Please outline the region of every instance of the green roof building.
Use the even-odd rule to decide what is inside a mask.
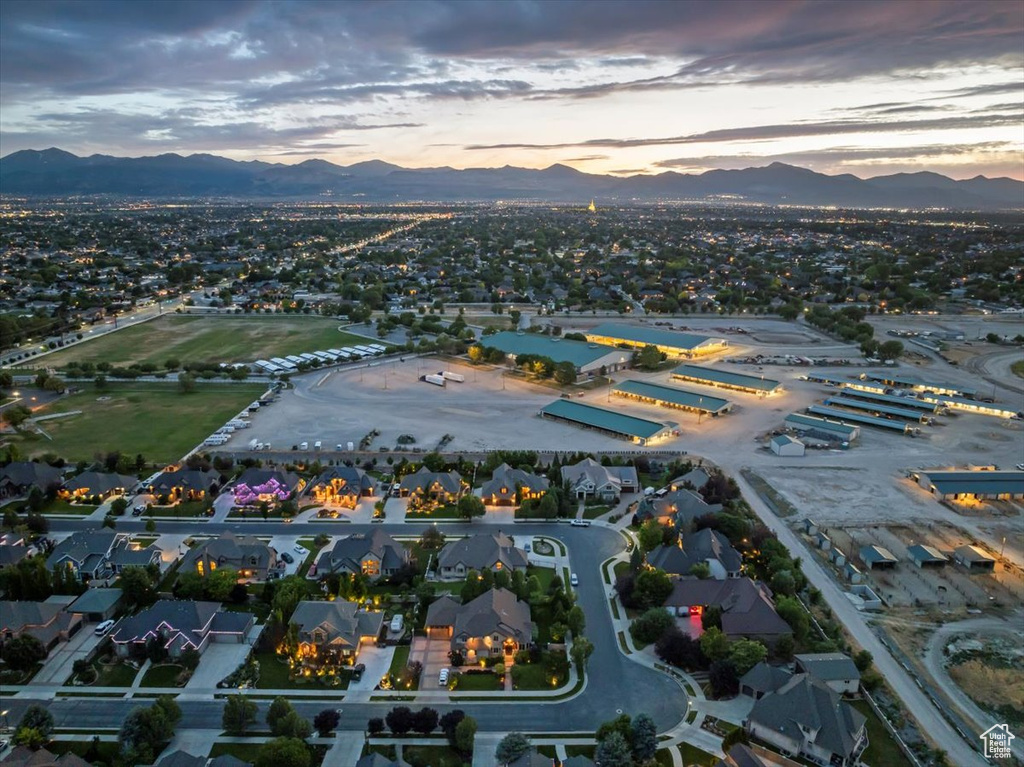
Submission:
[[[720,369],[688,364],[684,364],[675,369],[672,373],[672,377],[705,385],[736,390],[763,395],[775,394],[781,390],[781,382],[761,376],[748,375]]]
[[[588,341],[615,346],[621,344],[636,348],[652,345],[670,356],[689,357],[722,351],[729,346],[725,339],[683,332],[615,323],[603,323],[585,333]]]
[[[724,399],[664,385],[635,380],[626,380],[615,386],[612,390],[616,395],[653,403],[662,406],[718,415],[732,409],[732,403]]]
[[[541,409],[540,416],[570,423],[574,425],[599,431],[643,445],[662,440],[678,434],[678,425],[670,422],[662,423],[632,416],[615,411],[565,399],[558,399]]]
[[[610,372],[628,367],[633,356],[630,351],[597,344],[532,333],[504,331],[494,335],[482,337],[479,342],[481,346],[499,349],[513,359],[521,355],[536,355],[551,358],[555,363],[570,362],[575,366],[578,375],[595,375],[603,367]]]

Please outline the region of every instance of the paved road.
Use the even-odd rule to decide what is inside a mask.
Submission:
[[[510,531],[516,535],[543,535],[561,540],[567,546],[573,570],[579,574],[578,601],[587,616],[587,635],[595,645],[584,690],[571,699],[551,702],[509,703],[466,702],[449,705],[434,705],[441,713],[457,707],[471,713],[477,720],[481,731],[507,732],[512,721],[517,728],[532,732],[593,731],[599,723],[615,717],[621,711],[633,714],[647,712],[663,732],[681,722],[687,710],[687,695],[674,680],[652,669],[630,661],[619,651],[604,595],[605,585],[599,569],[602,562],[624,549],[625,542],[620,533],[603,527],[574,528],[560,524],[520,524]],[[140,702],[113,698],[65,698],[43,702],[56,717],[58,727],[118,727],[126,714]],[[281,522],[222,523],[160,520],[160,532],[173,532],[176,528],[216,535],[226,529],[269,536],[281,530]],[[222,701],[187,701],[183,707],[182,728],[201,728],[220,720]],[[395,704],[388,702],[342,704],[342,728],[362,730],[369,718],[382,715]],[[396,525],[345,525],[345,533],[365,532],[380,527],[393,535],[417,534],[424,525],[411,523]],[[302,535],[339,534],[338,524],[315,521],[302,525]],[[10,720],[16,721],[24,707],[32,702],[30,688],[10,701]],[[460,534],[495,530],[492,525],[453,524],[444,526],[445,533]],[[293,700],[300,713],[310,718],[325,707],[324,702]],[[79,520],[53,520],[54,530],[75,530],[95,526]],[[143,531],[145,522],[135,519],[119,519],[118,531]]]
[[[948,754],[951,762],[959,767],[984,767],[988,762],[964,741],[886,648],[868,625],[863,616],[846,597],[834,580],[821,566],[813,555],[802,556],[803,570],[812,585],[818,588],[834,614],[857,643],[872,654],[875,667],[902,700],[906,708],[917,721],[923,732]],[[738,470],[730,470],[744,496],[764,523],[773,531],[794,556],[805,552],[805,545],[790,528],[772,512],[745,480]]]

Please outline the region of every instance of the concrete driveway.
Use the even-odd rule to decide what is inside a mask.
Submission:
[[[283,563],[280,555],[287,553],[295,560],[291,563],[285,563],[285,567],[282,569],[283,575],[292,575],[297,573],[298,569],[305,560],[309,553],[309,549],[301,546],[296,548],[299,535],[275,535],[270,539],[269,546],[278,552],[279,563]]]
[[[393,658],[395,648],[393,646],[381,647],[366,643],[359,651],[358,662],[367,666],[360,680],[350,682],[348,690],[373,690],[388,671]]]
[[[33,680],[33,684],[50,684],[61,685],[71,675],[74,662],[80,659],[85,659],[104,637],[94,634],[95,624],[84,624],[80,631],[66,643],[60,643],[52,650],[48,659]]]
[[[418,661],[423,664],[420,688],[426,690],[438,688],[438,676],[441,669],[450,667],[450,661],[448,657],[450,645],[447,640],[428,639],[421,637],[415,637],[412,642],[409,658],[409,662]]]
[[[186,685],[186,689],[207,688],[215,688],[219,682],[230,674],[246,660],[263,627],[258,625],[252,628],[244,641],[240,643],[214,642],[209,643],[202,655],[199,665]]]

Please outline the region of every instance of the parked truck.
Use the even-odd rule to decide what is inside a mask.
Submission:
[[[461,374],[449,371],[445,371],[441,374],[445,380],[461,383],[465,382],[465,376]]]
[[[260,444],[258,440],[256,439],[251,439],[248,444],[249,450],[256,450],[259,444]]]
[[[429,374],[421,377],[421,380],[431,384],[444,387],[446,384],[446,380],[444,376],[440,374]]]

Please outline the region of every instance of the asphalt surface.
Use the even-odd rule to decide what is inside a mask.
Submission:
[[[480,702],[429,705],[442,713],[458,707],[476,718],[481,731],[506,732],[514,728],[534,732],[591,732],[600,724],[624,712],[634,715],[646,711],[662,732],[676,726],[687,713],[688,699],[680,685],[665,675],[627,659],[621,652],[612,626],[600,564],[626,547],[622,534],[602,527],[573,528],[562,524],[517,524],[511,532],[517,535],[542,535],[560,540],[566,545],[573,571],[579,575],[578,602],[587,616],[586,635],[596,647],[588,665],[585,688],[575,696],[562,701]],[[40,702],[53,713],[58,727],[81,729],[118,727],[128,712],[146,702],[116,698],[61,698],[47,701],[31,700],[29,689],[6,702],[11,722],[16,722],[27,705]],[[341,729],[363,730],[369,717],[382,717],[397,701],[350,704],[296,698],[292,702],[302,715],[310,718],[326,707],[342,708]],[[159,531],[216,534],[228,530],[271,536],[286,527],[279,522],[223,523],[159,521]],[[179,728],[199,728],[219,725],[223,702],[180,700],[183,716]],[[415,535],[427,525],[410,523],[398,525],[344,525],[345,533],[365,532],[379,526],[392,535]],[[287,526],[287,532],[314,535],[320,532],[339,534],[338,524],[312,521],[298,526]],[[494,530],[493,525],[445,524],[445,534],[464,534]],[[53,520],[53,531],[72,531],[96,526],[81,520]],[[119,518],[118,531],[143,532],[145,521]],[[261,709],[258,721],[262,721],[268,701],[257,701]],[[413,700],[404,705],[418,706]]]

